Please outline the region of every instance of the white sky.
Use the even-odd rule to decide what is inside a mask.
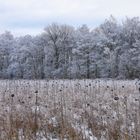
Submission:
[[[82,24],[86,24],[90,27],[95,27],[102,23],[103,21],[111,15],[118,19],[124,19],[127,15],[128,17],[139,16],[140,14],[140,0],[0,0],[0,33],[4,32],[5,30],[9,30],[15,35],[23,35],[28,34],[35,35],[42,32],[44,27],[53,22],[72,25],[76,27],[82,25]]]

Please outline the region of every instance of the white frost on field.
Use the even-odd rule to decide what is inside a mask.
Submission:
[[[10,117],[12,116],[14,120],[19,119],[25,123],[27,128],[29,123],[28,121],[32,121],[38,123],[39,127],[37,134],[37,140],[59,140],[60,138],[59,134],[61,130],[61,126],[64,131],[64,139],[67,140],[69,135],[79,138],[81,136],[86,140],[108,140],[109,135],[113,132],[117,133],[119,128],[121,132],[121,135],[127,132],[130,139],[140,130],[137,124],[140,124],[139,108],[140,100],[140,91],[139,93],[140,82],[137,80],[129,81],[105,79],[101,80],[97,79],[95,80],[52,80],[48,81],[42,80],[35,81],[31,80],[17,80],[13,81],[3,80],[0,83],[0,131],[3,131],[3,121],[6,125],[10,125]],[[23,135],[23,123],[18,130],[18,134],[23,138],[21,135]],[[121,136],[120,140],[125,138]],[[77,136],[73,136],[76,132]],[[30,116],[32,119],[28,120]],[[31,131],[29,134],[32,136]],[[6,136],[4,132],[3,135]]]

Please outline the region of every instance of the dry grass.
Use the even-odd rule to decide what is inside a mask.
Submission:
[[[13,81],[7,80],[1,80],[0,85],[0,140],[54,140],[58,139],[63,140],[98,140],[102,139],[111,140],[140,140],[140,82],[135,80],[136,81],[125,81],[103,80],[52,80],[48,81],[42,80],[38,81],[20,80]]]

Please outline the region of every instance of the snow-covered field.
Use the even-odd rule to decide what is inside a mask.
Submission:
[[[95,79],[97,80],[48,80],[50,81],[40,80],[35,81],[31,80],[1,80],[0,83],[0,140],[140,140],[140,81],[136,80],[131,81],[113,80],[108,79],[104,80]]]

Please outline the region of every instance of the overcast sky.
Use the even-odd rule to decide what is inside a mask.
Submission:
[[[118,19],[124,19],[127,15],[128,17],[139,16],[140,14],[140,0],[0,0],[0,33],[4,32],[6,30],[10,30],[15,36],[28,34],[35,35],[42,32],[44,27],[53,22],[72,25],[76,27],[77,27],[83,24],[86,24],[90,27],[95,27],[102,23],[103,21],[111,15]]]

